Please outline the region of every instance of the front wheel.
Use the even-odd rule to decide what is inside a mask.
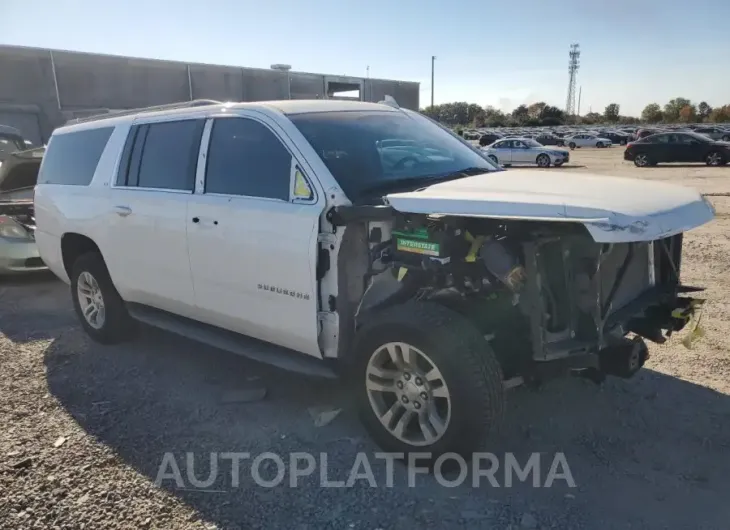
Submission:
[[[74,308],[87,334],[96,341],[105,344],[112,344],[122,342],[131,338],[134,330],[133,321],[128,313],[124,303],[112,282],[102,256],[96,252],[91,252],[78,257],[72,266],[71,283],[71,290]]]
[[[723,165],[724,158],[722,154],[716,151],[711,151],[706,157],[705,161],[708,166],[718,166]]]
[[[601,142],[597,142],[596,144],[596,148],[600,148],[604,147],[604,144]]]
[[[730,141],[730,136],[726,135],[722,137],[722,141]]]
[[[571,142],[568,144],[570,149],[573,150],[576,148],[576,144],[573,142]]]
[[[489,155],[488,157],[495,165],[499,165],[499,162],[496,156],[492,155]]]
[[[549,167],[551,163],[549,156],[545,154],[541,154],[537,157],[536,162],[536,164],[540,167],[545,168]]]
[[[359,331],[353,374],[357,390],[358,406],[363,423],[372,437],[384,451],[400,453],[426,452],[431,460],[446,452],[454,452],[467,457],[480,448],[487,435],[498,427],[503,413],[504,403],[501,369],[489,345],[480,333],[466,318],[438,304],[427,302],[409,302],[386,310]]]

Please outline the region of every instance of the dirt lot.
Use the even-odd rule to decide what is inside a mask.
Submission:
[[[678,166],[638,169],[622,160],[622,148],[574,151],[571,166],[547,171],[582,171],[678,182],[712,193],[718,220],[687,235],[683,280],[708,287],[704,321],[708,336],[691,352],[675,337],[666,347],[652,347],[647,368],[630,381],[610,379],[601,388],[581,379],[556,380],[537,391],[521,388],[510,391],[505,429],[486,449],[498,455],[512,451],[522,463],[531,452],[564,453],[577,487],[570,490],[561,480],[553,488],[535,488],[530,484],[445,488],[430,477],[419,477],[416,488],[408,488],[401,467],[391,489],[378,477],[377,489],[360,480],[351,489],[320,488],[318,473],[301,480],[299,488],[289,488],[288,480],[272,490],[255,485],[249,472],[235,489],[224,477],[206,490],[179,488],[169,479],[159,488],[154,485],[165,452],[173,452],[183,468],[185,452],[206,457],[211,452],[327,452],[330,479],[346,479],[359,451],[376,452],[347,403],[347,388],[279,371],[148,328],[131,344],[106,348],[89,342],[76,323],[66,286],[48,277],[0,282],[0,504],[0,528],[355,528],[359,529],[394,528],[648,528],[727,529],[730,519],[730,357],[727,350],[730,339],[730,197],[730,167]],[[235,395],[242,387],[261,384],[269,390],[266,398],[248,403]],[[344,406],[344,410],[326,426],[315,426],[316,412]],[[206,477],[206,460],[200,458],[196,475]]]

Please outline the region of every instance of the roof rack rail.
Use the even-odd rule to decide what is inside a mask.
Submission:
[[[68,124],[74,124],[83,123],[131,115],[141,113],[161,111],[188,108],[211,105],[222,104],[223,102],[214,100],[204,99],[199,99],[188,101],[140,108],[117,111],[69,120]]]

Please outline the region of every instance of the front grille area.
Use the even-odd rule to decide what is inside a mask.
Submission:
[[[25,267],[31,268],[40,267],[44,266],[44,263],[40,257],[34,257],[32,258],[27,258],[24,263]]]

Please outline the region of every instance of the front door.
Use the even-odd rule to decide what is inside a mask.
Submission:
[[[511,159],[513,163],[518,163],[535,162],[533,154],[530,150],[525,143],[519,140],[513,140],[512,143],[511,155]],[[530,161],[529,157],[533,157]]]
[[[199,165],[196,194],[192,196],[187,218],[188,242],[196,304],[204,322],[316,356],[321,357],[318,341],[318,298],[316,274],[320,215],[323,209],[324,196],[307,173],[307,169],[294,157],[288,139],[273,122],[254,116],[218,117],[208,123],[201,158],[206,162]]]
[[[194,298],[187,243],[187,217],[188,201],[192,194],[195,180],[197,155],[205,121],[188,119],[136,125],[132,128],[123,152],[118,175],[109,193],[109,200],[103,221],[103,228],[106,232],[102,250],[113,281],[124,300],[148,305],[188,317],[195,317]]]
[[[499,164],[510,164],[512,161],[512,152],[511,154],[512,140],[503,140],[494,144],[492,148],[494,152],[493,154],[497,156]]]

